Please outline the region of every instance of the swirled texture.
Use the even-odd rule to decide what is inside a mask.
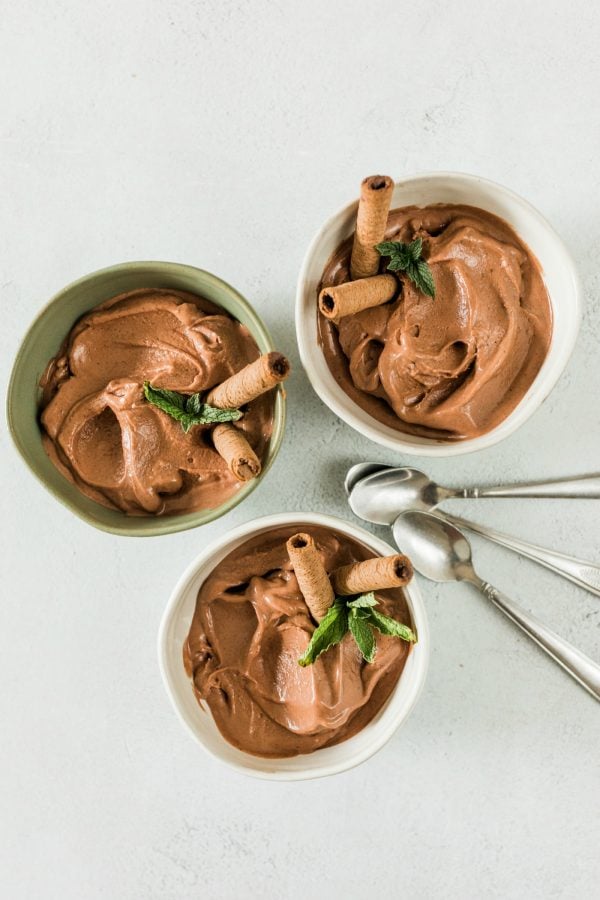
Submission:
[[[293,572],[286,549],[286,540],[300,530],[313,535],[328,572],[342,565],[373,557],[372,551],[357,542],[332,530],[298,523],[252,537],[222,560],[201,586],[190,631],[184,646],[184,662],[199,701],[207,704],[222,735],[235,746],[254,755],[275,758],[294,756],[344,741],[364,727],[381,708],[399,678],[411,648],[400,639],[377,635],[377,651],[374,663],[366,664],[350,635],[320,656],[314,664],[303,669],[296,660],[304,653],[315,627]],[[402,589],[377,591],[381,611],[410,625],[410,617]]]
[[[180,424],[143,399],[143,382],[188,394],[211,389],[260,355],[258,347],[246,327],[219,308],[197,296],[183,292],[143,288],[112,298],[82,317],[72,329],[57,357],[51,360],[41,381],[43,390],[41,419],[45,448],[56,467],[86,495],[108,507],[119,509],[129,515],[155,515],[181,513],[218,506],[241,487],[211,443],[209,426],[199,426],[184,434]],[[266,395],[249,404],[239,424],[259,456],[263,455],[272,431],[272,396]]]
[[[375,418],[397,430],[447,440],[471,439],[488,431],[505,419],[529,389],[547,354],[552,332],[552,309],[536,258],[505,221],[483,210],[467,206],[438,205],[421,208],[411,207],[392,210],[385,239],[408,242],[418,237],[423,238],[423,254],[430,266],[437,286],[435,299],[422,295],[408,279],[402,276],[397,297],[385,304],[342,318],[336,326],[319,314],[320,339],[330,370],[348,395]],[[321,287],[349,281],[350,241],[341,245],[325,267]]]

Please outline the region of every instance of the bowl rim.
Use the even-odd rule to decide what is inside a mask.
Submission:
[[[515,408],[495,427],[478,436],[455,442],[446,442],[431,438],[420,438],[424,443],[413,443],[409,435],[393,429],[370,416],[344,394],[347,400],[338,395],[341,390],[331,375],[331,381],[323,381],[313,367],[311,356],[314,350],[308,331],[307,316],[304,309],[312,260],[320,244],[337,222],[350,214],[358,205],[358,199],[354,199],[333,213],[321,226],[309,244],[302,262],[296,287],[295,320],[296,335],[301,363],[314,390],[326,405],[344,422],[359,433],[385,448],[414,456],[435,457],[452,457],[480,451],[501,442],[512,434],[532,416],[551,392],[562,374],[571,356],[578,336],[582,315],[582,293],[580,280],[574,260],[564,241],[548,220],[530,202],[513,190],[490,179],[465,172],[440,170],[418,172],[394,181],[394,190],[415,182],[437,179],[445,179],[470,185],[482,185],[494,193],[509,198],[552,237],[562,254],[562,264],[572,284],[574,302],[571,308],[570,332],[560,334],[563,347],[555,372],[548,372],[546,365],[552,346],[552,341],[545,359],[534,380]],[[552,294],[548,291],[553,313],[556,308]],[[518,229],[509,221],[509,225],[519,234]]]
[[[275,395],[273,432],[260,474],[242,487],[222,504],[214,509],[196,511],[201,521],[187,521],[187,515],[149,516],[122,516],[127,524],[113,524],[99,520],[90,515],[55,486],[47,482],[34,466],[14,424],[15,388],[22,371],[26,369],[26,351],[29,340],[41,326],[47,313],[67,292],[80,289],[99,278],[124,273],[147,273],[152,270],[159,274],[169,271],[178,274],[199,275],[219,290],[229,293],[252,324],[251,331],[253,338],[259,337],[269,351],[275,349],[270,331],[252,305],[236,288],[212,272],[185,263],[157,260],[136,260],[118,263],[95,270],[70,282],[52,295],[36,314],[21,340],[13,362],[6,395],[5,414],[12,442],[22,460],[39,483],[62,505],[88,525],[104,532],[126,537],[155,537],[200,527],[226,514],[245,499],[258,487],[276,459],[284,437],[286,420],[286,394],[278,387]],[[155,524],[151,530],[136,527],[137,519],[147,521],[150,517]],[[68,329],[73,326],[82,313],[75,318]]]
[[[419,639],[410,651],[415,661],[412,673],[413,684],[405,705],[385,727],[381,727],[368,746],[348,760],[340,763],[331,762],[311,769],[300,769],[296,771],[282,771],[277,769],[278,759],[263,759],[265,769],[257,769],[225,758],[206,744],[192,722],[186,716],[179,702],[179,692],[171,680],[169,669],[170,665],[169,628],[181,613],[180,607],[188,590],[202,568],[209,565],[212,557],[221,551],[230,552],[246,538],[261,531],[292,523],[323,526],[339,531],[362,542],[381,555],[398,552],[390,544],[356,524],[329,514],[290,511],[263,516],[246,522],[215,538],[194,557],[177,580],[162,615],[157,638],[158,663],[164,687],[177,716],[184,729],[205,752],[221,763],[244,775],[272,781],[299,781],[325,777],[349,770],[363,763],[381,749],[406,720],[414,709],[420,697],[426,680],[431,652],[431,639],[425,605],[415,577],[405,589]],[[382,709],[384,710],[404,677],[403,672]],[[319,751],[309,754],[301,754],[293,759],[313,758]],[[255,762],[263,758],[239,751]],[[224,746],[231,746],[219,732],[220,740]],[[328,749],[345,746],[347,741]],[[209,709],[200,711],[211,716]]]

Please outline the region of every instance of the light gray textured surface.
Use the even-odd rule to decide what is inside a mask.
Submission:
[[[340,482],[348,463],[360,459],[390,460],[390,455],[348,430],[318,401],[299,366],[291,320],[295,280],[306,245],[324,218],[353,196],[364,174],[453,168],[494,178],[523,194],[551,220],[570,246],[582,273],[587,309],[575,356],[551,397],[530,422],[504,444],[478,455],[424,465],[435,477],[462,484],[599,470],[600,117],[598,111],[600,11],[592,2],[377,2],[116,2],[2,0],[1,83],[2,387],[19,341],[34,314],[51,294],[78,275],[126,259],[169,259],[197,264],[230,280],[255,304],[296,366],[289,388],[289,426],[281,454],[268,478],[246,504],[205,530],[149,540],[119,539],[92,530],[55,503],[25,470],[2,430],[3,583],[0,628],[1,893],[8,898],[207,898],[402,897],[411,898],[590,898],[597,896],[600,715],[595,702],[466,587],[424,585],[435,646],[426,692],[409,722],[377,757],[353,772],[322,782],[280,786],[242,778],[207,758],[181,729],[159,680],[154,644],[159,619],[174,580],[202,543],[237,523],[268,512],[307,509],[347,515]],[[600,658],[599,601],[532,564],[476,542],[478,569],[595,657]],[[598,560],[598,503],[482,501],[459,509],[501,529]]]

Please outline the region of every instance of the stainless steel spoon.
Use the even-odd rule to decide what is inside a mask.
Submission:
[[[528,558],[576,584],[580,587],[600,597],[600,566],[596,564],[531,543],[462,518],[444,512],[443,516],[448,522],[460,528],[465,528],[497,544],[512,550]]]
[[[491,541],[514,551],[532,560],[594,594],[600,597],[600,565],[530,543],[460,517],[444,513],[444,519],[460,528],[465,528],[486,538]],[[359,464],[350,469],[346,478],[346,485],[350,487],[350,495],[354,501],[353,493],[359,482],[361,472],[366,470],[365,477],[373,473],[373,467],[379,464]],[[358,505],[351,502],[355,512],[363,518],[368,518],[357,511],[368,496],[368,492],[361,492]],[[370,490],[380,490],[375,484]],[[395,510],[397,515],[401,510]],[[379,471],[383,468],[379,466]],[[390,525],[392,520],[390,515]]]
[[[472,564],[470,544],[461,531],[441,517],[428,512],[408,511],[399,516],[393,526],[394,538],[400,550],[408,555],[417,571],[426,577],[437,582],[467,581],[477,587],[486,598],[493,603],[589,692],[596,700],[600,700],[600,666],[568,642],[552,631],[542,622],[519,606],[506,595],[478,576]]]
[[[351,466],[346,475],[344,482],[344,487],[347,495],[349,495],[357,482],[369,475],[373,474],[378,471],[394,468],[385,464],[364,462]]]
[[[445,500],[453,498],[470,498],[475,499],[493,497],[549,498],[600,498],[600,474],[581,476],[575,478],[505,485],[494,487],[452,489],[439,485],[419,470],[410,467],[388,468],[370,473],[356,482],[350,493],[349,503],[356,515],[376,524],[391,524],[401,511],[410,509],[431,510]]]

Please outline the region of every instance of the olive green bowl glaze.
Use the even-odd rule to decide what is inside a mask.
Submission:
[[[90,274],[70,284],[53,297],[38,315],[25,336],[14,363],[7,396],[7,419],[14,443],[29,468],[54,497],[87,523],[104,531],[127,536],[152,536],[181,531],[205,524],[223,515],[245,499],[265,476],[279,449],[283,436],[285,420],[285,402],[282,387],[276,388],[273,433],[260,476],[242,486],[235,495],[216,508],[179,515],[129,517],[119,511],[106,508],[85,496],[56,469],[44,451],[38,419],[40,393],[39,380],[49,361],[56,353],[75,322],[85,313],[104,301],[120,293],[144,287],[177,289],[195,293],[217,304],[247,327],[263,353],[274,349],[270,334],[250,304],[230,285],[208,272],[191,266],[165,262],[130,262],[109,267]]]

